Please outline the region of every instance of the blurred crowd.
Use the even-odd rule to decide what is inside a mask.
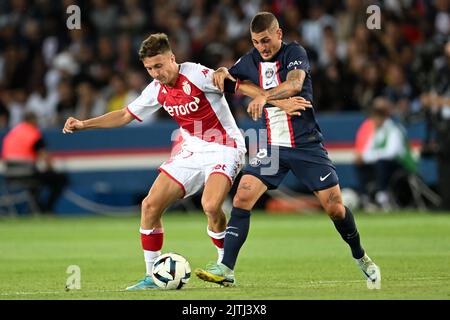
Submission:
[[[0,4],[0,128],[11,127],[20,122],[26,111],[35,111],[41,128],[61,127],[69,114],[83,119],[121,108],[134,99],[151,80],[139,61],[137,52],[141,43],[151,32],[167,32],[178,62],[190,61],[201,63],[211,68],[222,66],[229,67],[252,47],[249,32],[249,21],[259,11],[271,11],[279,18],[286,42],[297,41],[305,47],[310,59],[314,89],[314,104],[319,112],[368,110],[376,96],[383,96],[391,102],[394,114],[405,120],[416,114],[423,114],[434,96],[450,96],[450,83],[442,83],[442,79],[449,80],[450,47],[445,54],[445,44],[449,42],[450,20],[450,0],[394,0],[374,1],[352,0],[127,0],[2,0]],[[381,29],[368,30],[366,23],[369,15],[366,10],[371,3],[381,7]],[[81,29],[70,30],[65,24],[71,13],[65,11],[72,4],[78,5],[81,13]],[[247,100],[239,96],[228,96],[232,111],[238,120],[247,117],[244,106]],[[148,123],[159,117],[168,117],[159,111]]]

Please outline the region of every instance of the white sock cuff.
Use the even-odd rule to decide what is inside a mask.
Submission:
[[[164,229],[162,228],[156,228],[148,230],[140,228],[139,231],[140,233],[145,235],[156,234],[164,233]]]
[[[218,239],[224,239],[226,234],[226,231],[220,232],[221,233],[216,233],[212,231],[207,227],[207,233],[211,238]]]
[[[161,251],[152,251],[144,250],[144,255],[145,261],[153,261],[158,257],[161,255]]]

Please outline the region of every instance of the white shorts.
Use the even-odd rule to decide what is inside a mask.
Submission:
[[[223,174],[228,178],[231,186],[245,163],[245,151],[238,149],[214,143],[208,143],[200,149],[196,146],[183,145],[179,152],[161,165],[159,169],[180,185],[183,189],[184,193],[184,198],[194,194],[203,188],[208,178],[212,174]]]

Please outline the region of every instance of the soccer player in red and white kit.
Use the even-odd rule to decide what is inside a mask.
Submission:
[[[178,64],[170,47],[169,41],[165,33],[151,34],[141,45],[139,57],[153,80],[143,91],[139,97],[121,110],[110,112],[98,117],[82,121],[72,117],[68,118],[63,129],[63,133],[71,133],[82,130],[100,128],[112,128],[124,126],[135,119],[141,121],[145,117],[163,107],[180,126],[180,130],[183,137],[183,144],[180,151],[159,167],[160,173],[154,182],[148,194],[142,203],[140,233],[146,267],[146,276],[136,284],[126,290],[142,290],[156,288],[151,276],[153,263],[161,253],[164,232],[161,217],[166,208],[178,200],[192,195],[204,187],[201,203],[208,220],[207,231],[218,251],[218,262],[222,260],[226,223],[226,218],[222,210],[222,205],[235,178],[244,164],[246,151],[244,139],[233,118],[228,105],[221,91],[213,85],[212,70],[202,65],[188,62]],[[284,101],[278,101],[282,107]]]

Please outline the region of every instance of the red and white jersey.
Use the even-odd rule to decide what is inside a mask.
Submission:
[[[245,150],[245,143],[243,135],[237,126],[224,95],[213,84],[212,76],[213,70],[199,64],[187,62],[180,65],[179,75],[173,88],[156,80],[152,81],[134,101],[128,105],[128,110],[138,121],[142,121],[144,117],[156,111],[162,106],[171,117],[180,125],[184,140],[191,145],[195,144],[200,146],[206,143],[216,143]]]

